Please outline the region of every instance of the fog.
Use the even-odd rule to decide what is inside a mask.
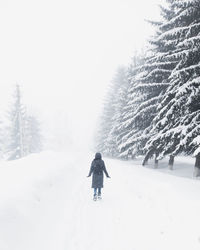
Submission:
[[[127,65],[135,50],[143,48],[148,37],[153,33],[153,28],[143,19],[159,19],[159,9],[157,5],[161,0],[148,1],[144,0],[103,0],[99,1],[93,0],[36,0],[32,1],[24,0],[0,0],[0,30],[1,34],[0,45],[0,103],[1,111],[8,110],[12,95],[13,87],[17,82],[21,86],[24,102],[32,112],[38,115],[41,122],[44,135],[49,148],[60,146],[64,148],[69,144],[85,146],[90,146],[107,88],[118,65]]]

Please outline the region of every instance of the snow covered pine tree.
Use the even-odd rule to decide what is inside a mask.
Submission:
[[[126,95],[128,83],[127,76],[127,72],[126,68],[121,66],[118,69],[111,83],[104,106],[104,109],[100,120],[100,124],[99,129],[97,133],[97,150],[102,152],[105,155],[111,157],[117,157],[119,153],[117,148],[116,139],[118,133],[116,128],[121,121],[121,115],[122,109],[126,102]]]
[[[9,115],[10,121],[10,132],[9,130],[10,136],[10,140],[7,151],[8,153],[8,160],[14,160],[23,157],[25,154],[24,146],[25,146],[24,142],[24,138],[25,134],[24,135],[25,129],[25,110],[21,102],[21,94],[20,87],[18,84],[15,86],[14,99],[14,103],[11,111]]]
[[[158,113],[154,120],[154,125],[151,134],[153,134],[147,145],[148,152],[153,149],[153,148],[159,152],[160,157],[167,155],[171,155],[169,165],[172,169],[173,160],[174,156],[183,152],[190,155],[194,153],[196,159],[195,168],[200,169],[200,156],[199,152],[200,144],[199,138],[200,126],[200,108],[199,99],[200,95],[199,91],[200,79],[200,39],[199,35],[200,31],[200,2],[196,0],[191,1],[170,1],[170,8],[174,8],[176,16],[172,18],[164,25],[170,27],[170,30],[162,35],[162,37],[166,37],[168,41],[168,44],[176,44],[176,49],[166,58],[178,60],[178,63],[172,72],[169,79],[169,87],[165,93],[162,101],[158,108]],[[195,175],[199,175],[199,171],[195,171]]]
[[[14,101],[13,105],[12,110],[9,115],[10,121],[10,125],[8,130],[9,136],[9,142],[7,146],[7,150],[8,160],[13,160],[21,158],[31,153],[35,153],[40,152],[42,147],[41,140],[41,136],[39,124],[35,116],[27,114],[26,109],[24,105],[22,105],[22,98],[20,88],[21,87],[17,84],[15,87],[14,97]]]
[[[126,130],[123,136],[121,145],[122,155],[127,154],[130,150],[134,156],[145,154],[145,146],[147,141],[151,136],[150,132],[152,125],[152,121],[155,117],[157,113],[157,107],[161,101],[166,90],[169,85],[168,79],[177,62],[178,61],[174,58],[167,59],[171,52],[171,51],[175,50],[175,44],[168,43],[168,40],[162,34],[169,31],[170,27],[163,24],[175,15],[173,8],[169,9],[161,7],[161,10],[163,18],[163,22],[151,22],[152,24],[157,26],[157,31],[153,38],[149,42],[151,46],[147,54],[139,65],[132,70],[131,83],[132,87],[130,89],[128,106],[129,114],[126,115],[124,121],[124,126]],[[147,153],[150,158],[155,151],[151,151]],[[145,164],[147,160],[146,156],[144,163]]]

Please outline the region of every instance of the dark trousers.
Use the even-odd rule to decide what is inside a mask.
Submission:
[[[98,194],[100,197],[101,193],[101,188],[96,188],[94,188],[94,196],[98,195],[97,194],[97,189],[98,189]]]

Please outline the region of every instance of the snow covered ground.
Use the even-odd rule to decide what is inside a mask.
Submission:
[[[103,201],[92,202],[91,178],[86,178],[93,155],[89,154],[57,153],[45,152],[38,155],[33,155],[14,162],[1,162],[0,171],[0,250],[123,250],[178,250],[200,250],[200,218],[199,214],[200,208],[200,180],[179,177],[170,175],[162,172],[168,172],[161,163],[161,169],[157,170],[141,167],[138,161],[119,161],[105,158],[106,167],[112,179],[105,179],[105,187],[103,191]],[[192,165],[190,158],[188,163],[182,158],[178,158],[175,163],[175,169],[174,173],[181,172],[180,166],[184,165],[182,176],[190,175]]]

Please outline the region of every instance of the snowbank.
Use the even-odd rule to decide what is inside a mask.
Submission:
[[[43,153],[29,156],[20,160],[7,162],[1,162],[0,171],[0,249],[5,250],[42,249],[44,242],[46,248],[48,241],[52,248],[53,238],[57,239],[55,235],[56,229],[51,227],[57,225],[59,218],[59,211],[62,209],[58,206],[64,201],[63,197],[65,192],[69,192],[67,184],[65,191],[58,187],[61,187],[65,181],[63,173],[67,171],[70,177],[70,168],[73,168],[73,160],[70,155],[61,154],[50,152],[45,152]],[[51,242],[48,238],[53,236]]]

